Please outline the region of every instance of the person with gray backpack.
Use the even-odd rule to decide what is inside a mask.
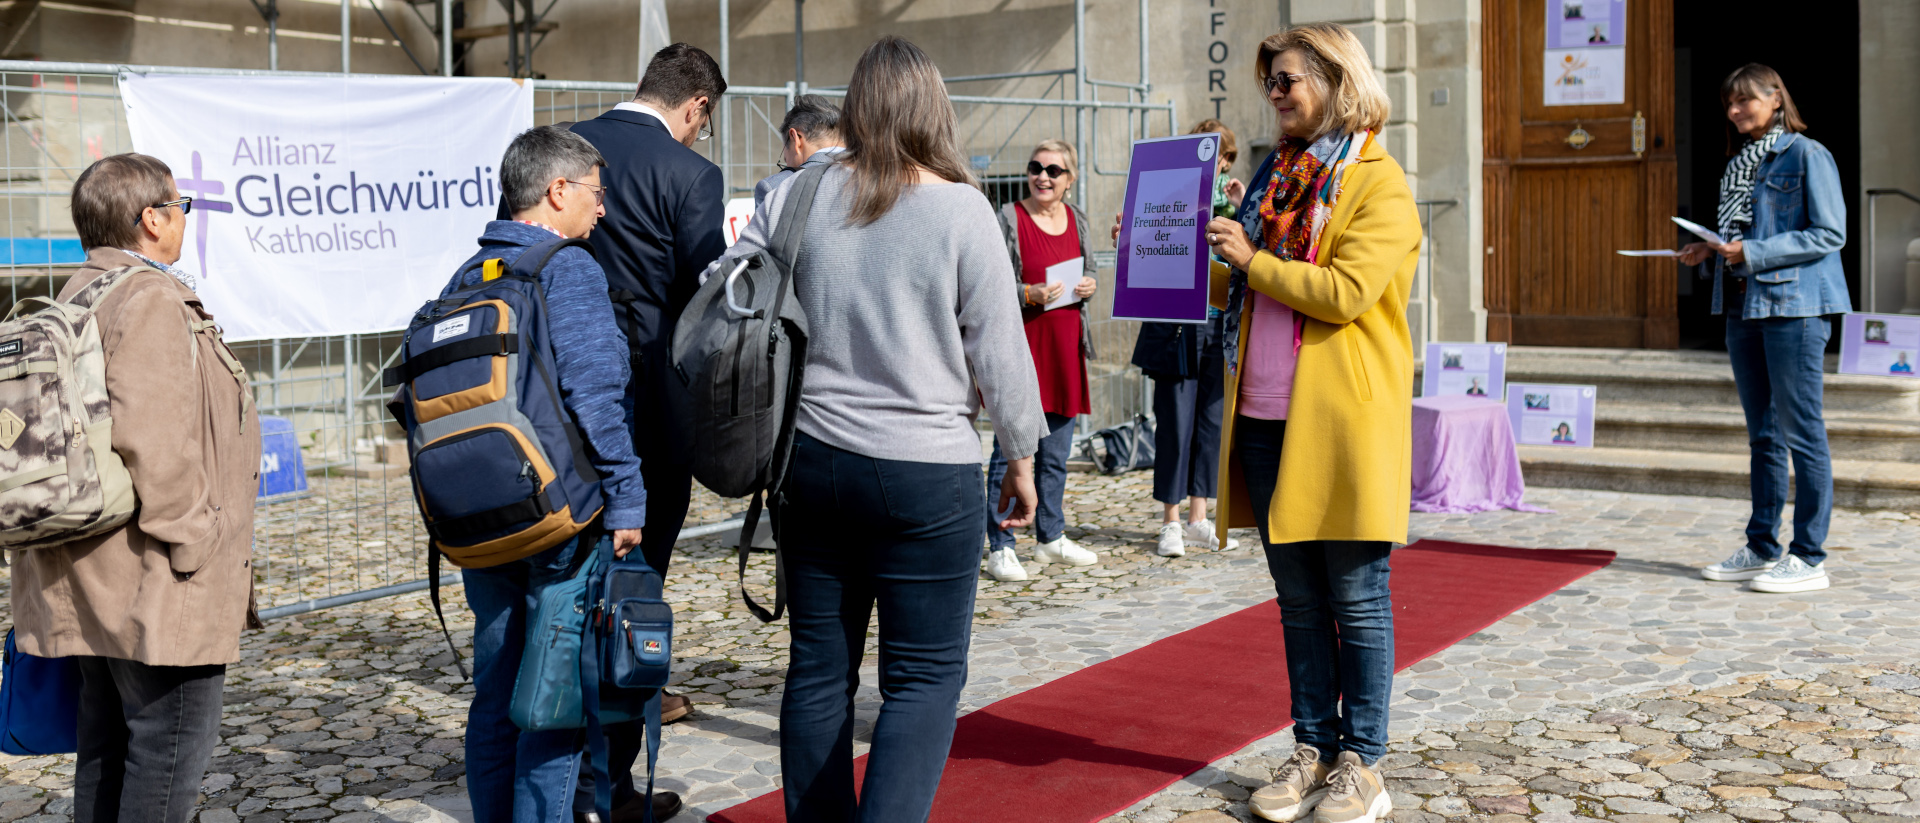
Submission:
[[[71,216],[88,257],[55,298],[23,300],[0,326],[0,548],[11,549],[15,646],[27,656],[70,659],[79,676],[73,813],[76,820],[187,821],[219,735],[225,667],[239,660],[239,633],[258,622],[253,609],[251,554],[261,441],[247,377],[193,290],[193,276],[176,268],[192,198],[180,197],[168,165],[150,156],[123,153],[98,160],[78,177],[71,193]],[[51,708],[65,701],[23,694],[27,704]],[[6,681],[0,690],[30,686]]]
[[[761,204],[740,243],[706,271],[702,293],[749,303],[745,263],[768,249],[781,259],[782,219],[805,219],[791,258],[791,286],[808,330],[789,461],[774,494],[773,513],[793,637],[780,718],[781,764],[788,821],[927,820],[953,735],[958,697],[963,687],[988,501],[981,494],[981,445],[972,420],[984,401],[1009,468],[998,501],[1008,528],[1028,524],[1036,507],[1032,460],[1046,425],[1022,327],[1011,265],[988,201],[976,187],[955,137],[955,113],[933,62],[909,41],[889,36],[866,50],[853,72],[841,121],[847,150],[836,163],[792,176]],[[854,785],[854,700],[870,617],[878,606],[882,706],[871,736],[871,764],[857,800]],[[769,397],[741,397],[742,410],[759,407]],[[788,211],[789,197],[807,197],[805,206]],[[688,314],[706,310],[699,295]]]

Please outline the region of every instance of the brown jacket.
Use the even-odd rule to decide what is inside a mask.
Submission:
[[[170,276],[148,270],[119,285],[97,309],[113,420],[112,443],[129,470],[140,506],[133,521],[119,530],[55,548],[14,552],[12,596],[18,646],[24,653],[47,657],[94,655],[176,667],[237,662],[239,633],[252,617],[251,545],[261,446],[257,413],[243,398],[245,378],[228,367],[231,355],[210,328],[195,332],[194,323],[211,319],[194,292]],[[96,247],[59,297],[64,300],[109,270],[142,264],[124,251]]]

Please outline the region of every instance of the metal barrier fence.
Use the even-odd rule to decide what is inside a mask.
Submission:
[[[308,492],[257,506],[255,565],[260,604],[271,616],[423,588],[425,539],[406,479],[397,431],[387,420],[380,374],[397,357],[399,333],[261,340],[233,345],[250,373],[260,412],[289,419],[308,483]],[[118,73],[123,70],[165,73],[284,75],[297,73],[0,61],[0,109],[6,131],[0,209],[10,241],[0,262],[9,304],[27,296],[56,295],[83,257],[67,209],[73,179],[99,157],[133,150],[119,94]],[[1061,76],[1052,72],[1052,82],[1029,99],[954,95],[963,146],[993,203],[1024,197],[1024,167],[1033,145],[1057,137],[1080,146],[1085,184],[1079,190],[1093,230],[1102,236],[1124,193],[1124,166],[1130,140],[1172,133],[1172,105],[1065,100]],[[697,147],[724,170],[730,196],[749,196],[754,182],[776,171],[781,149],[777,126],[796,91],[789,87],[735,87],[725,95],[712,138]],[[1095,412],[1082,422],[1085,432],[1146,412],[1146,381],[1127,363],[1138,324],[1109,318],[1110,300],[1095,299],[1092,328],[1098,355],[1089,373]],[[632,84],[535,80],[535,123],[588,120],[632,96]],[[1035,87],[1051,73],[1035,73]]]

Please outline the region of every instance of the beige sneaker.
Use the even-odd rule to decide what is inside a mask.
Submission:
[[[1374,823],[1387,817],[1394,805],[1382,779],[1374,770],[1363,765],[1358,755],[1351,752],[1342,752],[1337,758],[1334,768],[1326,779],[1326,795],[1314,810],[1314,823]]]
[[[1290,823],[1308,816],[1325,795],[1325,783],[1331,769],[1320,761],[1320,752],[1313,746],[1300,745],[1275,775],[1275,782],[1253,793],[1249,801],[1249,812],[1264,820]]]

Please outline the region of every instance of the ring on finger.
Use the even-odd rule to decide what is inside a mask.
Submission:
[[[1210,233],[1209,232],[1208,237],[1209,243],[1217,243],[1219,238],[1218,234]]]

